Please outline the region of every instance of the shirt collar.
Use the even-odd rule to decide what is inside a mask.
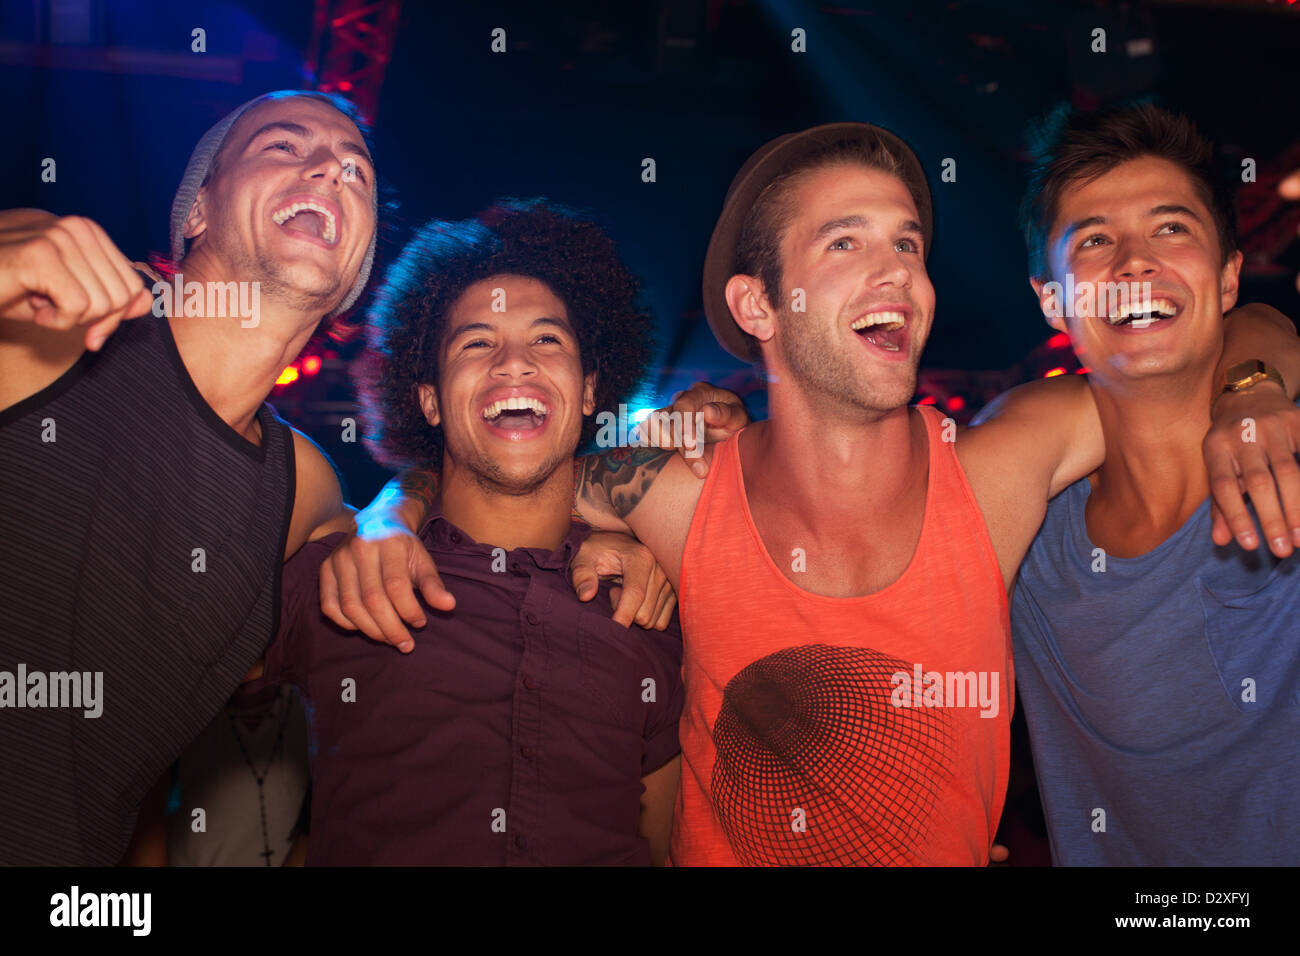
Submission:
[[[479,543],[443,515],[440,497],[431,506],[427,517],[418,535],[430,552],[444,552],[491,555],[497,546],[486,543]],[[542,548],[519,548],[510,553],[526,554],[539,568],[559,570],[565,570],[591,531],[590,527],[583,523],[571,520],[569,531],[560,546],[552,552]]]

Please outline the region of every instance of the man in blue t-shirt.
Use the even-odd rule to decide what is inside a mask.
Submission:
[[[1300,863],[1300,562],[1300,474],[1293,454],[1270,461],[1255,436],[1286,428],[1299,448],[1290,357],[1233,366],[1218,394],[1208,384],[1222,348],[1222,314],[1235,303],[1242,253],[1237,251],[1230,207],[1212,172],[1212,148],[1185,119],[1150,105],[1061,118],[1049,132],[1024,207],[1033,286],[1051,326],[1067,333],[1089,374],[1106,440],[1106,463],[1056,497],[1021,569],[1012,607],[1018,689],[1026,714],[1055,863],[1067,865],[1271,865]],[[1212,515],[1211,483],[1239,480],[1231,464],[1206,474],[1201,453],[1212,401],[1239,402],[1243,390],[1277,393],[1277,412],[1242,420],[1242,482],[1247,491],[1276,474],[1283,508],[1258,508],[1267,548],[1254,538],[1250,514]]]

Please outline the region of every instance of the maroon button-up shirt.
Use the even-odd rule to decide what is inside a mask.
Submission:
[[[591,602],[578,602],[567,577],[567,567],[589,529],[575,522],[560,549],[505,549],[478,544],[435,511],[420,533],[458,605],[450,614],[425,607],[428,625],[413,633],[416,649],[409,655],[335,626],[319,613],[318,566],[344,538],[335,534],[307,545],[283,567],[281,630],[267,653],[263,681],[297,684],[310,704],[313,782],[309,865],[647,865],[649,844],[637,834],[643,778],[678,754],[677,722],[683,705],[680,632],[623,628],[612,621],[607,584]]]

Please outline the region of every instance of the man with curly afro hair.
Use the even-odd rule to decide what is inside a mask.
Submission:
[[[367,319],[368,343],[360,377],[371,447],[382,462],[397,466],[441,466],[441,491],[420,530],[419,540],[457,593],[453,603],[422,608],[414,654],[359,638],[320,614],[317,602],[320,563],[344,540],[340,533],[310,544],[285,567],[282,630],[268,652],[261,682],[294,682],[310,701],[315,762],[309,865],[647,865],[665,858],[679,771],[677,726],[682,707],[681,638],[673,613],[675,598],[657,566],[644,588],[656,630],[629,629],[612,617],[613,589],[593,580],[584,600],[575,594],[566,572],[591,530],[571,516],[576,449],[594,434],[593,413],[624,399],[642,373],[649,351],[650,316],[637,305],[638,285],[599,226],[535,200],[499,204],[474,221],[429,223],[419,230],[390,269]]]
[[[364,410],[370,430],[366,440],[376,460],[395,469],[441,464],[444,451],[443,428],[429,426],[420,402],[411,400],[420,386],[439,387],[439,345],[447,331],[451,306],[472,285],[494,275],[528,276],[548,286],[573,317],[583,375],[592,377],[595,409],[614,410],[631,395],[650,358],[651,318],[637,303],[639,284],[619,259],[613,241],[599,226],[544,202],[503,201],[473,220],[457,223],[433,221],[419,230],[390,271],[368,316],[368,351],[363,358],[361,379]],[[578,446],[588,445],[596,434],[595,417],[583,419]]]

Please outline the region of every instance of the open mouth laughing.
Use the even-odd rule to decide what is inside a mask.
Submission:
[[[530,395],[514,395],[492,401],[482,409],[481,416],[489,429],[505,437],[516,439],[531,437],[543,429],[550,413],[550,407],[540,398]]]
[[[861,340],[883,353],[888,358],[899,360],[906,358],[909,348],[908,334],[906,326],[910,315],[910,310],[903,307],[890,306],[877,309],[862,315],[853,321],[851,328]]]
[[[336,246],[340,233],[339,225],[341,217],[338,209],[331,202],[307,197],[294,197],[271,213],[273,222],[282,229],[289,233],[315,240],[319,243],[329,247]]]
[[[1169,296],[1152,296],[1121,305],[1105,318],[1108,325],[1113,328],[1128,330],[1145,330],[1157,325],[1166,324],[1178,317],[1182,310],[1181,304]]]

